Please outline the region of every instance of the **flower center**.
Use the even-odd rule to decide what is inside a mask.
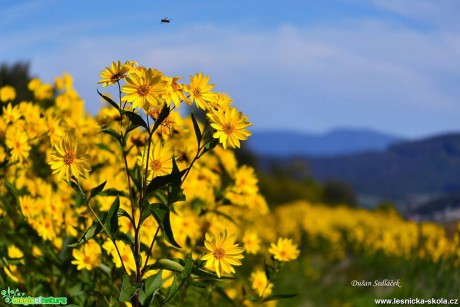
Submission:
[[[116,82],[120,80],[122,76],[120,73],[116,73],[111,77],[111,81],[114,82]]]
[[[83,259],[83,262],[86,264],[90,264],[91,263],[91,259],[87,256],[86,255]]]
[[[180,88],[179,89],[179,84],[178,84],[174,82],[171,83],[171,88],[172,88],[174,92],[179,90]]]
[[[138,89],[138,94],[141,96],[147,96],[150,90],[150,89],[149,85],[141,85]]]
[[[63,159],[65,164],[68,165],[72,164],[73,163],[75,158],[75,154],[72,152],[68,152],[64,155],[64,159]]]
[[[197,97],[201,97],[201,92],[199,88],[195,89],[193,91],[194,96]]]
[[[225,255],[225,251],[221,248],[217,248],[219,249],[216,249],[213,253],[214,258],[216,259],[220,259],[224,257]]]
[[[223,129],[224,133],[228,135],[233,133],[235,129],[233,125],[231,123],[227,123],[223,125]]]
[[[158,171],[160,170],[162,165],[161,161],[157,160],[153,160],[150,162],[150,166],[152,170],[157,172]]]

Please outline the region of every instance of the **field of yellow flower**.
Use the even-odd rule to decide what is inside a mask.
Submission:
[[[2,300],[8,303],[17,295],[66,297],[69,304],[80,306],[158,305],[213,306],[293,305],[308,302],[327,305],[351,302],[365,290],[352,288],[349,283],[355,279],[396,277],[407,281],[404,289],[424,294],[431,283],[413,286],[414,271],[403,273],[402,268],[415,270],[422,265],[449,282],[457,277],[448,272],[457,269],[460,253],[458,231],[448,236],[444,228],[434,224],[408,222],[393,212],[378,212],[297,202],[270,209],[259,189],[257,176],[251,165],[239,165],[232,150],[249,137],[249,118],[235,108],[228,94],[214,92],[208,76],[201,73],[191,76],[188,84],[181,82],[181,77],[170,77],[157,70],[128,61],[124,63],[118,61],[101,71],[100,91],[112,88],[112,92],[97,93],[104,103],[96,117],[87,113],[82,100],[72,86],[72,77],[66,74],[55,79],[54,84],[43,83],[40,79],[32,79],[27,86],[35,97],[33,101],[17,101],[14,87],[7,85],[0,88],[1,113],[0,122],[0,278]],[[320,297],[329,284],[339,289],[335,296]],[[371,296],[391,295],[371,292]]]

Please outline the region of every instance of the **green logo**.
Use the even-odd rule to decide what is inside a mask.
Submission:
[[[9,287],[7,289],[0,292],[4,301],[8,304],[19,305],[40,305],[44,304],[59,305],[67,305],[67,297],[45,297],[41,296],[37,297],[25,296],[25,294],[18,289],[14,290]]]
[[[19,289],[13,290],[12,290],[9,286],[7,290],[3,290],[0,292],[4,301],[9,304],[13,301],[13,298],[18,297],[24,297],[25,293],[22,293]]]

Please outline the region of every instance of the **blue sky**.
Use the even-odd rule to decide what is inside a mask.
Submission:
[[[407,137],[421,137],[449,131],[460,131],[460,2],[456,0],[415,0],[245,1],[131,1],[84,1],[31,0],[27,1],[2,1],[0,5],[0,61],[29,60],[33,74],[49,82],[65,71],[74,76],[75,86],[86,102],[90,112],[95,113],[101,104],[96,93],[99,72],[115,60],[136,60],[142,65],[159,69],[166,74],[188,77],[196,72],[203,72],[209,75],[217,90],[229,93],[235,104],[249,116],[254,125],[253,130],[294,130],[320,133],[338,127],[370,128]],[[171,24],[159,24],[164,16],[172,19]]]

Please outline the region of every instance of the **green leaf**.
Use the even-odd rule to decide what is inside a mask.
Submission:
[[[99,131],[102,133],[103,133],[107,134],[111,136],[120,143],[121,143],[122,139],[121,135],[113,129],[111,128],[105,128]]]
[[[148,130],[148,126],[147,124],[141,116],[131,111],[124,111],[123,109],[122,113],[128,117],[130,121],[133,126],[138,127],[140,126],[143,127]],[[131,130],[133,129],[132,127]]]
[[[124,302],[126,302],[130,300],[133,296],[135,291],[136,291],[136,287],[131,284],[129,276],[127,274],[123,274],[122,283],[119,296],[119,301]]]
[[[102,192],[107,182],[108,181],[105,181],[99,185],[91,190],[90,195],[90,199],[96,196],[101,192]]]
[[[7,265],[7,266],[20,264],[21,262],[25,262],[23,261],[24,257],[19,257],[21,258],[3,258],[3,260]]]
[[[176,182],[180,182],[182,176],[186,173],[186,169],[184,170],[176,173],[172,173],[167,175],[154,177],[152,181],[147,185],[146,191],[147,195],[148,195],[157,190],[169,184]]]
[[[160,289],[163,283],[162,275],[161,270],[160,272],[154,275],[150,276],[145,280],[144,289],[145,294],[147,298],[153,294],[158,290]]]
[[[183,280],[187,279],[190,275],[192,271],[193,265],[193,260],[191,256],[191,254],[188,254],[185,260],[185,263],[184,268],[181,273],[181,277]]]
[[[144,306],[146,301],[147,297],[144,291],[142,290],[144,289],[139,289],[138,294],[139,304],[140,302],[141,306]]]
[[[267,280],[270,280],[272,276],[275,272],[275,269],[271,266],[265,262],[265,259],[264,261],[264,266],[265,274],[267,278]]]
[[[134,246],[134,239],[131,237],[132,236],[122,232],[119,229],[114,235],[114,240],[118,240],[122,241],[127,244],[131,246]]]
[[[173,299],[177,293],[180,285],[178,281],[178,279],[176,275],[174,275],[174,278],[172,283],[169,289],[168,295],[167,296],[165,300],[165,303]]]
[[[110,237],[118,231],[118,212],[120,204],[119,197],[118,195],[112,204],[110,209],[105,217],[105,221],[103,221],[105,227]]]
[[[198,277],[215,280],[232,280],[236,279],[234,277],[222,276],[220,278],[214,273],[203,270],[204,269],[193,268],[192,270],[192,274]]]
[[[170,114],[170,110],[169,106],[165,103],[158,117],[155,121],[152,130],[152,134],[158,128],[169,115]]]
[[[177,262],[169,259],[160,259],[156,261],[156,263],[150,266],[149,269],[162,269],[180,273],[184,270],[184,266]]]
[[[4,161],[0,163],[0,169],[6,168],[6,167],[8,164],[9,160],[8,159],[4,160]]]
[[[106,275],[110,277],[112,276],[111,273],[111,268],[108,266],[102,263],[100,263],[98,267],[101,271],[103,271]]]
[[[127,197],[127,194],[123,191],[118,190],[114,188],[109,188],[99,193],[98,195],[103,196],[120,196]]]
[[[114,102],[111,98],[102,94],[97,90],[97,93],[106,101],[118,110],[120,110],[120,108],[118,104]]]
[[[195,133],[198,145],[199,148],[202,139],[202,135],[201,131],[199,127],[199,125],[193,113],[191,113],[191,116]]]
[[[182,172],[185,174],[186,169],[185,171],[180,172],[175,159],[174,156],[172,160],[173,163],[171,175],[175,176],[169,187],[168,200],[168,204],[170,205],[178,201],[185,201],[186,197],[181,187],[182,183],[181,180],[182,176]]]
[[[189,283],[190,285],[198,288],[205,289],[207,288],[207,285],[203,283],[195,281],[190,281]]]
[[[200,156],[216,147],[219,143],[219,140],[215,138],[214,138],[208,143],[207,143],[203,150],[203,151]]]
[[[259,299],[259,297],[255,295],[247,295],[249,296],[244,296],[244,299],[251,301],[257,302]]]
[[[84,199],[86,199],[86,195],[85,194],[78,183],[64,179],[65,182],[69,185]]]
[[[124,209],[120,208],[119,209],[117,213],[118,217],[126,217],[131,220],[133,219],[131,217]]]
[[[213,212],[217,215],[221,216],[225,218],[234,224],[237,225],[237,222],[229,215],[221,212],[221,211],[216,210]]]
[[[159,203],[156,204],[149,204],[148,209],[152,214],[155,219],[159,225],[164,235],[167,242],[178,248],[182,247],[175,241],[171,225],[170,218],[170,209],[166,205]]]
[[[10,183],[9,182],[5,182],[5,186],[7,189],[9,193],[13,198],[16,204],[21,209],[18,196],[16,188]]]
[[[96,145],[99,149],[104,150],[109,152],[113,152],[113,151],[110,147],[106,145],[101,143],[97,143]]]
[[[295,297],[299,294],[295,293],[291,293],[293,294],[274,294],[267,297],[263,299],[263,302],[272,301],[272,300],[289,299]]]
[[[136,164],[133,170],[130,170],[128,171],[130,176],[132,179],[138,191],[141,189],[141,178],[140,174],[141,172],[140,168],[138,164]]]
[[[150,183],[148,185],[146,189],[147,195],[161,188],[174,181],[176,175],[170,174],[167,175],[159,176],[154,177]]]
[[[128,126],[125,133],[125,139],[129,133],[140,126],[133,124],[132,124]]]
[[[218,294],[223,298],[232,306],[236,306],[235,302],[231,299],[223,289],[219,287],[216,287],[215,289]]]
[[[89,240],[98,234],[102,231],[102,227],[100,223],[97,221],[93,221],[92,225],[85,231],[81,237],[76,243],[68,245],[70,247],[76,247]]]

